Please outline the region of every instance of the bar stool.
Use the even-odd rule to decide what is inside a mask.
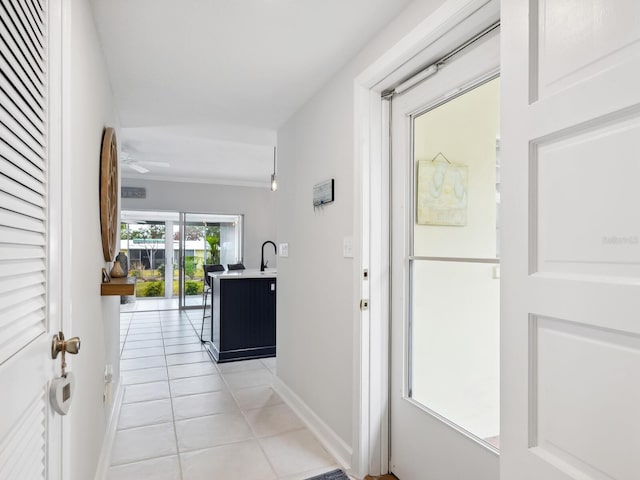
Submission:
[[[207,318],[211,318],[212,315],[207,315],[207,297],[209,299],[212,288],[212,280],[208,273],[216,272],[220,272],[225,271],[224,265],[214,264],[209,265],[204,265],[203,268],[204,272],[203,299],[203,312],[201,328],[200,337],[201,342],[204,343],[203,335],[205,319]]]

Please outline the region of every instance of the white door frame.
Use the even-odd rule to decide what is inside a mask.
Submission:
[[[64,0],[50,0],[50,4],[55,4],[57,11],[56,19],[58,31],[55,39],[58,45],[56,51],[52,51],[52,63],[57,66],[57,84],[51,86],[57,90],[58,104],[52,107],[52,112],[59,120],[59,127],[56,132],[58,144],[57,156],[51,170],[56,172],[59,189],[58,196],[60,211],[56,213],[55,220],[57,227],[55,234],[50,236],[60,243],[55,250],[51,250],[50,259],[57,253],[59,261],[58,269],[59,295],[60,304],[58,310],[61,316],[60,325],[63,332],[69,334],[73,332],[71,302],[72,273],[70,268],[72,255],[72,219],[71,182],[72,174],[69,159],[72,142],[70,124],[70,99],[72,95],[71,76],[71,15],[72,5]],[[62,427],[61,462],[62,479],[68,477],[71,471],[72,461],[70,420],[61,418]]]
[[[377,475],[389,472],[389,378],[390,276],[389,248],[390,244],[389,207],[390,180],[389,161],[388,103],[381,99],[382,92],[390,89],[499,19],[499,2],[495,0],[448,0],[359,75],[354,80],[354,105],[355,167],[354,191],[355,243],[359,249],[354,272],[354,298],[370,299],[368,311],[354,307],[354,387],[352,460],[350,474],[362,479],[367,474]],[[363,274],[365,268],[369,273],[367,280]]]
[[[63,187],[69,184],[70,174],[68,163],[65,159],[70,145],[69,122],[69,98],[70,88],[68,80],[70,71],[69,38],[70,7],[64,0],[50,0],[45,11],[48,18],[48,49],[47,53],[48,79],[48,126],[47,219],[47,321],[49,325],[57,325],[62,332],[71,332],[70,289],[71,273],[67,266],[71,254],[70,189]],[[71,465],[70,422],[59,415],[54,415],[47,439],[47,475],[61,479],[68,477]],[[51,360],[57,375],[60,362]]]

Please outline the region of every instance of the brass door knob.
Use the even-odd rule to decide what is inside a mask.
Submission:
[[[74,337],[66,340],[63,333],[59,331],[59,334],[53,336],[51,353],[53,359],[56,359],[60,352],[65,352],[71,354],[76,354],[79,352],[81,343],[79,337]]]

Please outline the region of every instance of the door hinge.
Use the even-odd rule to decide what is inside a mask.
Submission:
[[[367,299],[361,299],[360,304],[360,310],[363,311],[368,310],[369,304],[369,300]]]

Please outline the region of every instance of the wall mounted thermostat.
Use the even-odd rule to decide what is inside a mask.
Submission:
[[[55,411],[61,415],[66,415],[69,410],[75,388],[75,378],[73,373],[65,371],[67,366],[65,358],[67,352],[74,355],[79,352],[81,343],[79,337],[74,337],[66,340],[62,331],[52,337],[51,356],[55,360],[61,353],[61,376],[53,380],[50,385],[49,392],[50,402]]]
[[[68,413],[73,396],[75,385],[75,377],[73,372],[65,372],[65,376],[60,377],[53,380],[50,386],[50,402],[55,411],[61,415],[65,415]]]

